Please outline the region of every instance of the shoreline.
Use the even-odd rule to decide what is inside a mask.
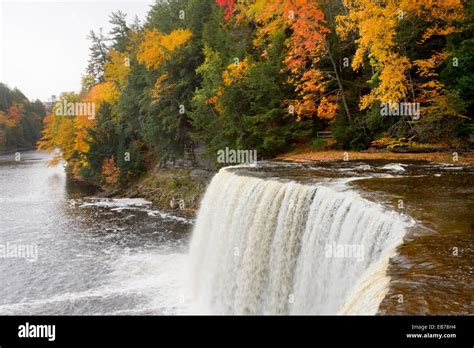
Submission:
[[[217,172],[204,170],[197,168],[155,168],[148,171],[143,177],[126,187],[115,189],[100,186],[96,196],[106,198],[135,198],[139,197],[151,201],[158,209],[184,216],[196,216],[202,198],[211,179]],[[317,151],[297,150],[276,157],[270,160],[277,161],[299,163],[313,163],[327,161],[343,161],[346,152],[349,161],[368,160],[415,161],[425,161],[462,166],[474,166],[474,151],[458,152],[458,161],[453,161],[453,152],[403,153],[398,153],[383,151],[349,151],[339,150]],[[184,208],[179,207],[179,200],[184,200]],[[174,208],[170,205],[173,199],[177,202]]]
[[[14,154],[18,152],[21,152],[37,151],[39,150],[35,147],[31,147],[29,148],[19,148],[15,149],[1,150],[0,153],[1,156],[5,155]]]
[[[150,169],[147,174],[129,186],[114,190],[103,189],[97,196],[113,198],[142,198],[151,201],[158,209],[181,216],[188,217],[196,217],[200,204],[202,198],[210,181],[215,173],[196,168],[161,168],[159,169]]]
[[[389,160],[404,161],[408,160],[415,161],[426,161],[438,163],[453,164],[465,166],[470,166],[474,165],[474,151],[456,152],[457,151],[449,152],[445,151],[441,152],[406,153],[402,153],[383,151],[355,151],[333,150],[320,151],[302,150],[297,150],[277,156],[274,160],[299,163],[306,163],[326,161],[343,161],[346,153],[348,161],[359,160]],[[457,153],[457,161],[454,154]]]

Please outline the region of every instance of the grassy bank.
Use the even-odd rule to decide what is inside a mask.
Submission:
[[[144,198],[152,202],[161,209],[168,210],[177,210],[184,214],[192,214],[196,212],[199,207],[200,201],[204,193],[208,183],[213,176],[212,172],[197,169],[179,168],[159,168],[161,169],[151,171],[143,178],[120,194],[127,197],[139,197]]]

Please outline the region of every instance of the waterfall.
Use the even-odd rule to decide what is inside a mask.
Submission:
[[[339,192],[322,184],[310,185],[240,175],[231,170],[224,168],[213,178],[202,201],[190,246],[189,287],[200,313],[225,314],[375,314],[388,289],[389,278],[386,273],[390,257],[394,255],[396,248],[402,241],[407,223],[399,214],[384,210],[380,205],[367,201],[351,191]]]

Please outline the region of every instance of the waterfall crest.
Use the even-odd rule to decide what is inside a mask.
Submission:
[[[407,223],[399,214],[386,211],[380,206],[366,200],[351,192],[338,192],[328,187],[243,176],[224,168],[213,179],[204,196],[193,233],[190,249],[190,289],[201,313],[226,314],[375,314],[388,289],[389,278],[385,274],[389,259],[395,253],[395,249],[402,241]]]

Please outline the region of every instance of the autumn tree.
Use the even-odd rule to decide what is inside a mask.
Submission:
[[[49,113],[45,120],[45,127],[39,147],[45,150],[59,148],[72,173],[102,185],[115,186],[128,184],[157,163],[184,159],[196,162],[196,147],[215,160],[216,151],[226,147],[257,150],[260,158],[267,158],[300,146],[366,149],[373,140],[383,137],[411,137],[420,143],[441,142],[454,146],[465,146],[473,125],[468,117],[472,112],[472,20],[474,5],[460,0],[205,0],[169,0],[154,2],[144,22],[127,23],[126,15],[119,11],[110,16],[111,29],[106,35],[99,31],[91,32],[91,54],[80,94],[64,93],[59,100],[94,104],[96,112],[94,116],[79,113],[70,118]],[[43,117],[32,103],[27,103],[19,91],[13,90],[4,93],[0,83],[0,146],[16,146],[34,138],[35,120]],[[382,103],[420,103],[422,116],[416,120],[412,116],[383,117],[380,112]],[[328,142],[317,139],[317,132],[331,129],[334,139]]]
[[[289,110],[285,101],[297,97],[287,76],[285,58],[288,51],[286,43],[287,36],[284,29],[266,34],[264,48],[255,50],[253,42],[259,39],[259,33],[252,28],[248,17],[240,17],[241,7],[236,7],[235,17],[229,18],[218,5],[213,18],[224,18],[224,23],[217,27],[212,20],[208,23],[210,31],[205,30],[205,62],[196,70],[202,77],[202,88],[197,90],[193,99],[193,104],[196,110],[192,113],[193,123],[196,128],[195,138],[206,143],[208,155],[214,160],[216,151],[225,147],[247,149],[256,149],[261,156],[270,156],[291,147],[291,143],[296,139],[308,136],[310,132],[307,121],[295,122],[295,113]]]
[[[286,55],[284,59],[290,76],[290,80],[298,94],[296,99],[287,101],[288,106],[293,110],[297,119],[318,117],[330,120],[335,117],[338,107],[338,100],[342,93],[342,86],[333,86],[333,82],[337,74],[337,70],[333,71],[334,75],[325,67],[328,52],[327,37],[329,30],[326,26],[325,16],[318,2],[302,0],[280,0],[269,2],[261,0],[242,2],[238,8],[248,17],[259,24],[254,45],[262,49],[265,56],[266,52],[266,42],[275,32],[284,31],[291,33],[285,42],[286,48]],[[244,18],[241,14],[239,18]]]
[[[69,116],[55,112],[55,107],[49,114],[48,114],[44,120],[45,127],[43,131],[43,135],[38,144],[38,149],[48,152],[52,152],[57,149],[59,150],[56,156],[50,161],[50,165],[57,165],[62,157],[70,166],[71,172],[77,172],[79,168],[78,158],[75,145],[76,137],[76,130],[74,116]],[[62,93],[57,101],[57,106],[61,103],[72,103],[79,102],[79,96],[74,93]]]
[[[146,71],[141,71],[136,75],[142,78],[136,82],[141,84],[145,83],[144,93],[138,92],[142,97],[137,108],[143,116],[144,121],[142,131],[143,138],[150,147],[152,153],[162,161],[180,159],[185,158],[190,161],[194,161],[194,154],[195,142],[191,137],[192,127],[190,117],[193,107],[191,103],[194,92],[200,85],[200,77],[196,74],[196,70],[203,61],[202,46],[202,37],[205,26],[212,12],[213,1],[189,0],[172,0],[167,2],[157,2],[152,8],[145,24],[145,33],[156,38],[156,43],[151,45],[141,45],[137,55],[139,60],[148,65]]]
[[[402,118],[391,129],[395,134],[405,131],[414,131],[423,138],[423,124],[436,122],[445,117],[461,117],[460,108],[451,102],[456,98],[448,94],[438,77],[439,68],[451,55],[445,44],[447,36],[459,31],[459,23],[463,18],[463,6],[460,0],[430,0],[414,2],[409,0],[383,1],[360,0],[348,1],[343,1],[348,13],[338,17],[338,32],[342,39],[350,39],[352,31],[357,33],[355,54],[352,60],[352,69],[357,70],[367,69],[367,65],[372,71],[372,76],[369,82],[370,92],[362,95],[359,106],[362,111],[373,106],[378,107],[379,103],[393,103],[408,101],[421,103],[423,116],[416,126],[410,119]]]

